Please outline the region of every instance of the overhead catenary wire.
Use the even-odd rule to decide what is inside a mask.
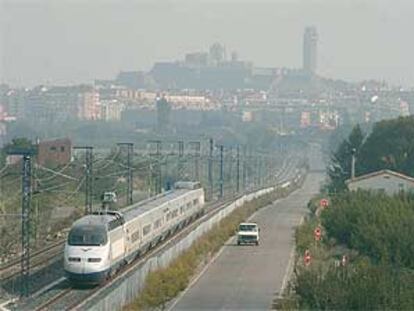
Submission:
[[[68,179],[76,181],[79,181],[79,178],[74,178],[76,177],[71,176],[61,173],[61,171],[55,171],[51,169],[45,167],[41,165],[37,164],[36,166],[35,164],[35,168],[43,170],[49,172],[53,174],[55,174],[56,178],[58,176]],[[50,179],[47,178],[42,181],[46,181]],[[70,165],[70,164],[71,163],[67,164]]]

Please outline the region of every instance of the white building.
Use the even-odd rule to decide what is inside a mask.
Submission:
[[[347,180],[346,183],[350,191],[355,191],[359,189],[366,190],[376,191],[380,192],[384,192],[389,195],[393,195],[398,193],[402,191],[407,192],[414,192],[414,178],[389,170],[382,170],[357,177],[351,180],[352,179]]]
[[[122,112],[125,108],[124,104],[115,99],[111,100],[101,100],[100,103],[100,107],[101,109],[100,114],[100,118],[105,121],[120,121]]]

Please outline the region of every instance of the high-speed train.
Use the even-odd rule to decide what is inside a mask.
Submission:
[[[166,237],[192,220],[204,213],[204,192],[199,182],[177,182],[173,190],[160,195],[154,198],[127,207],[122,213],[114,211],[99,212],[82,217],[74,223],[68,235],[64,251],[64,269],[67,278],[74,283],[86,283],[91,284],[100,283],[114,274],[120,266],[131,261],[136,257],[151,248]]]

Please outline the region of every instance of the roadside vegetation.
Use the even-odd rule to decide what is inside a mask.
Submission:
[[[309,203],[310,214],[308,218],[296,231],[296,245],[297,253],[294,274],[289,287],[283,297],[277,301],[276,308],[288,310],[298,309],[307,310],[414,310],[414,194],[405,192],[394,196],[388,196],[382,193],[365,191],[349,192],[344,183],[350,176],[351,150],[355,147],[357,156],[357,173],[362,174],[387,168],[411,175],[414,164],[414,143],[413,138],[414,118],[410,117],[380,122],[374,125],[372,132],[365,139],[360,127],[355,127],[348,138],[342,142],[334,153],[329,171],[330,183],[324,196],[329,197],[329,207],[323,209],[319,204],[320,196]],[[315,232],[316,227],[321,227],[322,237],[321,241],[316,241]],[[310,261],[305,261],[305,251],[310,251]]]
[[[166,268],[150,272],[146,280],[144,288],[137,300],[123,309],[127,311],[140,310],[163,310],[169,302],[187,287],[192,278],[213,256],[236,231],[240,222],[242,222],[259,209],[270,204],[277,199],[287,195],[290,190],[277,190],[273,192],[249,202],[238,208],[216,225],[212,230],[205,234],[191,246],[188,250],[184,252]]]
[[[339,197],[332,199],[331,205],[321,213],[321,217],[312,216],[296,231],[297,259],[294,275],[285,298],[280,300],[278,307],[282,309],[321,310],[414,310],[414,197],[406,195],[391,197],[360,191],[355,193],[346,193]],[[319,224],[322,228],[322,240],[317,242],[314,237],[314,230]],[[304,264],[304,250],[310,250],[311,258],[309,265]]]

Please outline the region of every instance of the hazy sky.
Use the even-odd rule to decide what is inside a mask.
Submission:
[[[237,50],[240,58],[253,61],[257,66],[301,67],[302,39],[304,26],[316,25],[320,36],[318,61],[319,65],[318,72],[324,76],[354,80],[369,78],[384,79],[391,82],[414,86],[414,0],[408,0],[233,0],[107,0],[0,0],[0,81],[16,85],[33,85],[45,83],[69,84],[92,81],[96,78],[107,79],[113,78],[121,70],[148,70],[155,61],[182,59],[185,52],[207,50],[211,43],[218,41],[226,45],[228,51]]]

